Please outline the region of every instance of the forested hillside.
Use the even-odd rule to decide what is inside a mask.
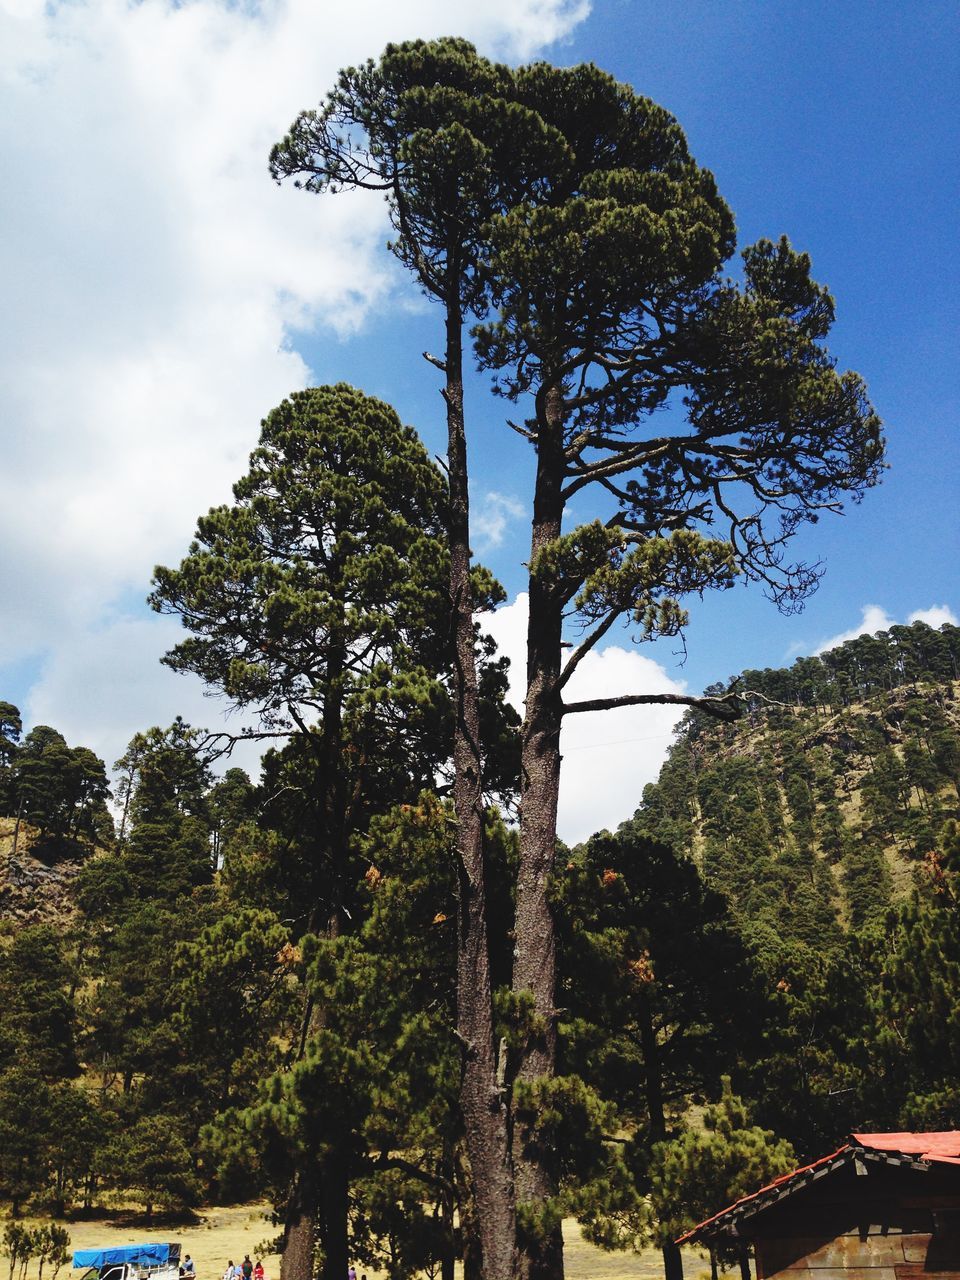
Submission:
[[[768,1005],[761,1046],[749,1049],[742,1066],[756,1114],[810,1155],[851,1128],[952,1127],[960,1121],[960,1096],[954,1083],[960,1063],[960,938],[957,927],[960,789],[960,628],[919,623],[856,639],[783,670],[744,671],[736,684],[747,702],[743,719],[725,725],[694,711],[685,716],[657,783],[647,786],[630,827],[690,858],[708,886],[723,897]]]
[[[880,919],[892,901],[911,892],[925,857],[933,852],[945,819],[957,816],[960,774],[960,629],[946,625],[938,631],[920,622],[873,636],[863,635],[815,658],[800,658],[789,670],[745,670],[737,685],[748,702],[744,719],[724,724],[693,711],[686,716],[657,783],[647,787],[635,818],[641,830],[694,858],[709,884],[727,896],[740,924],[762,953],[785,958],[806,947],[818,952],[839,944],[843,934]]]

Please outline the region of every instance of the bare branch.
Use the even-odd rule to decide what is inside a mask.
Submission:
[[[735,721],[743,716],[743,695],[731,692],[721,697],[699,697],[676,694],[637,694],[595,699],[563,704],[562,714],[607,710],[621,707],[641,705],[678,705],[692,707],[720,720]]]
[[[561,672],[557,684],[557,689],[562,689],[567,683],[582,660],[609,630],[613,624],[622,614],[623,610],[615,609],[578,645]]]

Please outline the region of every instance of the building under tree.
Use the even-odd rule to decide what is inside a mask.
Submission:
[[[709,1218],[678,1239],[679,1244],[707,1246],[714,1261],[739,1257],[742,1273],[749,1276],[749,1254],[752,1246],[758,1280],[955,1280],[960,1280],[960,1131],[924,1133],[853,1134],[838,1150],[785,1175]]]

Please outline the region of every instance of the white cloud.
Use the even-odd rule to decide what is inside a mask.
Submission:
[[[568,33],[588,10],[583,0],[404,0],[362,0],[336,8],[310,0],[235,4],[228,0],[53,0],[0,0],[0,131],[3,309],[0,325],[0,422],[3,435],[4,489],[0,512],[0,596],[7,605],[0,641],[0,664],[46,656],[44,684],[32,696],[59,723],[51,691],[67,687],[90,635],[98,635],[125,594],[144,595],[153,563],[178,560],[198,512],[228,497],[268,408],[309,381],[309,371],[287,343],[292,327],[325,326],[331,336],[355,331],[400,279],[383,252],[384,214],[379,199],[347,195],[321,201],[269,182],[265,157],[299,110],[319,101],[340,66],[378,53],[387,41],[458,31],[494,55],[523,58]],[[164,646],[148,621],[129,625],[124,679],[135,682]],[[113,682],[87,709],[86,738],[92,740],[125,690]]]
[[[482,553],[501,545],[509,525],[513,522],[525,516],[526,508],[519,500],[511,496],[494,491],[485,493],[480,502],[473,502],[471,510],[471,523],[476,552]]]
[[[814,657],[822,654],[864,634],[870,634],[887,629],[896,622],[881,606],[871,604],[863,606],[860,623],[847,630],[821,642],[814,650]]]
[[[26,725],[51,724],[59,730],[71,745],[86,745],[104,758],[109,768],[135,734],[154,725],[167,726],[178,713],[192,725],[216,732],[238,733],[253,721],[232,711],[225,699],[209,696],[198,677],[180,675],[161,665],[160,656],[184,636],[179,622],[170,618],[144,619],[121,618],[74,632],[69,648],[56,648],[23,710]],[[239,745],[226,764],[242,766],[256,776],[262,747],[252,742]]]
[[[931,607],[911,613],[908,618],[908,623],[923,622],[936,629],[945,624],[956,626],[960,625],[957,617],[948,605],[932,605]]]
[[[562,765],[558,823],[559,835],[571,845],[606,827],[612,829],[632,815],[639,803],[644,785],[656,780],[683,708],[672,706],[639,706],[598,713],[579,713],[565,718],[561,739]],[[612,645],[587,655],[570,681],[566,697],[571,701],[634,693],[684,693],[686,686],[671,679],[659,664],[639,652]],[[521,593],[513,603],[484,618],[483,625],[511,661],[510,701],[522,715],[528,597]]]

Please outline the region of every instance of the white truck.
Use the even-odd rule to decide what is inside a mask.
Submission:
[[[86,1268],[78,1280],[180,1280],[180,1255],[181,1247],[179,1243],[148,1243],[137,1245],[98,1249],[77,1250],[73,1257],[73,1269]]]

